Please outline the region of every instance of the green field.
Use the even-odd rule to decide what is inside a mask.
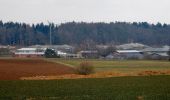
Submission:
[[[170,76],[146,76],[144,77],[124,77],[114,78],[92,79],[87,79],[65,80],[58,80],[38,81],[0,81],[0,100],[168,100],[170,97]]]
[[[72,67],[79,66],[80,63],[84,61],[88,61],[92,63],[95,68],[97,72],[100,71],[113,71],[126,73],[142,71],[146,71],[150,70],[155,71],[165,71],[170,70],[170,62],[168,61],[150,60],[146,61],[140,60],[124,60],[118,61],[108,60],[104,60],[88,59],[50,59],[49,61],[57,62],[60,63],[68,65]]]

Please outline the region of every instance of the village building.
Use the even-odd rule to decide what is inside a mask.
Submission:
[[[74,47],[67,45],[32,45],[34,46],[30,46],[26,48],[22,48],[18,49],[15,51],[13,56],[16,57],[44,57],[45,51],[47,48],[50,49],[54,50],[59,57],[66,58],[77,58],[77,54],[73,54],[72,52],[74,51]]]
[[[0,45],[0,57],[10,57],[15,51],[16,47],[14,46],[6,45],[8,46]]]
[[[155,60],[168,60],[169,56],[167,53],[153,53],[149,55],[149,58]]]
[[[129,59],[143,59],[144,57],[143,52],[136,50],[116,50],[116,52],[114,52],[105,57],[107,59],[114,59],[118,60]]]
[[[168,46],[164,46],[161,48],[154,48],[152,47],[143,49],[142,52],[144,52],[144,53],[146,57],[144,58],[149,59],[159,60],[163,59],[161,60],[166,59],[168,59],[168,55],[169,57],[168,52],[170,47]]]
[[[20,48],[22,49],[17,49],[15,52],[13,56],[16,57],[28,57],[26,58],[33,57],[44,57],[45,52],[46,48],[41,49],[35,48]]]
[[[84,51],[82,51],[78,52],[79,57],[82,58],[99,58],[98,51],[88,50]]]
[[[55,51],[59,51],[67,53],[73,53],[75,48],[72,46],[68,45],[64,44],[66,45],[38,45],[28,46],[31,48],[45,48],[54,49]]]
[[[169,50],[169,46],[162,46],[164,47],[156,48],[152,47],[143,49],[142,51],[148,53],[152,54],[153,53],[167,53]]]
[[[117,50],[117,53],[122,57],[120,58],[127,59],[143,59],[144,55],[143,57],[143,52],[136,50]]]

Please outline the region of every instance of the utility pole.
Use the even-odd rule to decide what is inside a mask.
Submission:
[[[50,29],[50,45],[52,45],[52,39],[51,34],[52,36],[51,27],[51,23],[48,21]]]

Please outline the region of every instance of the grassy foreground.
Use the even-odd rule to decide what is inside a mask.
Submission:
[[[0,100],[168,100],[170,97],[170,76],[146,76],[144,77],[120,77],[114,78],[92,79],[88,79],[66,80],[59,80],[39,81],[0,81]]]

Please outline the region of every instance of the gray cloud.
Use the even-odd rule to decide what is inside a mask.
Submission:
[[[57,23],[72,21],[76,21],[97,22],[124,21],[130,22],[137,21],[147,21],[151,23],[161,22],[164,23],[170,23],[170,13],[168,13],[168,9],[170,9],[170,1],[168,0],[0,0],[0,19],[6,21],[15,21],[31,23],[43,22],[47,22],[47,20]]]

